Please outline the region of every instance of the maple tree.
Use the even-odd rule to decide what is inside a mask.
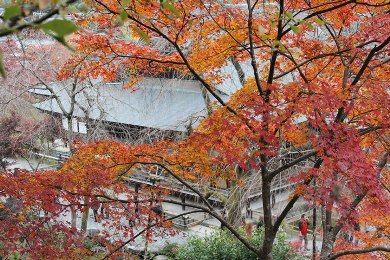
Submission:
[[[59,172],[27,174],[22,177],[2,176],[5,182],[37,183],[33,193],[28,186],[20,194],[13,184],[2,188],[2,193],[20,199],[27,205],[33,201],[49,212],[67,211],[71,204],[87,207],[90,202],[84,198],[100,198],[110,204],[109,208],[118,220],[123,214],[142,219],[138,224],[147,230],[166,222],[150,209],[152,205],[162,201],[189,206],[208,213],[220,221],[241,242],[261,259],[272,259],[273,242],[282,223],[299,198],[304,198],[312,205],[322,208],[322,246],[319,259],[333,259],[343,256],[374,252],[378,258],[385,258],[382,252],[388,252],[388,223],[378,215],[389,216],[388,141],[389,109],[388,77],[389,25],[388,2],[380,0],[344,1],[298,0],[265,2],[259,1],[233,2],[192,0],[172,1],[85,1],[93,11],[86,15],[79,15],[78,25],[87,28],[78,32],[74,41],[77,50],[61,71],[61,78],[74,77],[80,78],[101,77],[108,81],[117,79],[123,72],[130,80],[129,85],[143,78],[173,70],[199,81],[216,102],[210,114],[184,141],[167,140],[147,145],[126,146],[110,140],[80,145],[78,151]],[[265,238],[261,245],[252,244],[236,230],[236,220],[228,218],[237,207],[229,207],[227,219],[214,209],[208,200],[207,184],[218,179],[226,179],[244,190],[254,178],[261,187],[264,219]],[[142,195],[136,193],[125,184],[126,178],[141,168],[151,169],[155,165],[198,195],[203,204],[199,205],[174,201],[164,197],[166,191],[158,184],[142,189]],[[287,205],[276,218],[272,218],[271,196],[272,180],[290,170],[296,172],[290,181],[297,183]],[[228,63],[234,66],[241,86],[226,103],[218,94],[218,86],[232,83],[222,71]],[[345,244],[341,238],[341,232],[353,232],[360,240],[359,245]],[[352,230],[355,222],[375,227],[377,231],[365,234]],[[110,256],[135,238],[133,228],[127,228],[129,240],[111,249]],[[52,202],[54,194],[67,201],[64,205]],[[122,227],[114,220],[111,225],[116,230]],[[127,206],[128,212],[120,208],[119,201]],[[109,194],[127,194],[123,198]],[[297,167],[305,162],[304,171]],[[292,151],[299,155],[291,158]],[[137,209],[141,214],[133,216]]]

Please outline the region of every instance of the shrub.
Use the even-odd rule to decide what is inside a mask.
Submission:
[[[166,256],[170,258],[175,258],[176,255],[179,247],[180,246],[176,243],[172,243],[170,244],[166,244],[159,253]]]
[[[170,259],[185,260],[221,260],[225,259],[234,260],[241,260],[245,259],[249,260],[254,259],[258,259],[254,253],[248,249],[227,230],[216,230],[211,236],[203,238],[197,237],[191,237],[186,244],[178,247],[176,255]],[[298,255],[294,251],[287,242],[285,233],[279,232],[275,240],[273,248],[273,259],[277,260],[292,259],[298,259]],[[264,238],[264,230],[255,230],[251,235],[250,242],[256,246],[260,246]],[[245,232],[241,230],[241,234],[245,237]]]

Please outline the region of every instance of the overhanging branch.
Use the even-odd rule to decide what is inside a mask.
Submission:
[[[189,189],[198,195],[200,198],[206,205],[211,211],[213,208],[212,206],[208,201],[198,190],[194,188],[190,185],[183,179],[172,171],[169,168],[162,164],[157,162],[148,162],[136,161],[134,162],[123,164],[118,164],[114,166],[113,166],[110,168],[115,167],[121,165],[125,165],[130,164],[132,168],[133,167],[137,164],[146,165],[154,165],[159,166],[169,173],[172,176],[182,184]]]
[[[158,222],[151,225],[149,225],[141,231],[139,232],[130,239],[126,241],[121,245],[106,255],[103,259],[107,259],[115,253],[122,249],[125,246],[136,239],[138,237],[148,230],[162,223]],[[195,210],[193,211],[185,212],[175,216],[171,217],[167,219],[162,220],[162,222],[166,222],[180,217],[194,213],[203,212],[203,210]]]
[[[378,251],[389,252],[390,252],[390,248],[384,247],[380,247],[367,248],[358,250],[349,250],[345,251],[332,255],[327,259],[329,260],[333,260],[338,258],[342,256],[349,255],[354,255],[361,254]]]

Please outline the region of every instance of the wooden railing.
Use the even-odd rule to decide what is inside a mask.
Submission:
[[[187,228],[201,224],[207,218],[198,219],[192,218],[189,213],[189,215],[186,215],[173,219],[172,223],[173,221],[174,226],[182,228]],[[168,218],[176,216],[177,214],[165,211],[164,214],[164,218]]]

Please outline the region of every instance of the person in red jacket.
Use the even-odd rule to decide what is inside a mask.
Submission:
[[[308,247],[308,240],[307,236],[308,230],[308,226],[309,224],[308,219],[305,214],[302,214],[300,221],[299,219],[299,224],[300,236],[302,243],[304,240],[304,244],[305,250],[309,250]]]

